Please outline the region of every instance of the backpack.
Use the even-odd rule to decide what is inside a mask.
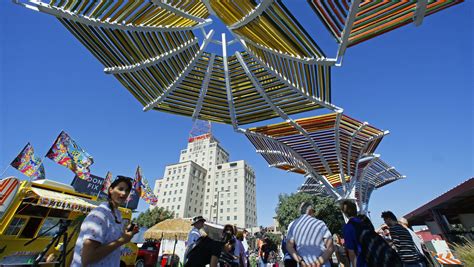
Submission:
[[[402,262],[396,251],[378,234],[372,229],[366,225],[352,221],[348,221],[355,229],[357,240],[361,246],[361,254],[365,259],[368,267],[399,267],[403,266]]]

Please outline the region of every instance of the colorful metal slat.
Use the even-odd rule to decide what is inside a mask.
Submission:
[[[253,17],[246,23],[237,28],[231,27],[236,23],[252,13],[258,6],[253,0],[225,1],[211,0],[210,5],[217,15],[236,35],[244,37],[249,42],[263,46],[299,58],[318,58],[325,57],[324,54],[314,41],[309,34],[307,34],[295,18],[294,18],[281,1],[262,1],[268,3],[258,16]]]
[[[351,25],[351,30],[348,41],[348,47],[352,46],[413,22],[417,11],[417,4],[419,1],[412,0],[406,1],[371,1],[365,0],[360,2],[353,25]],[[347,27],[346,23],[348,18],[351,2],[343,0],[307,0],[319,18],[334,36],[338,42],[342,42],[342,33]],[[462,2],[464,0],[429,0],[426,6],[425,17]]]
[[[65,26],[105,66],[104,71],[115,76],[144,107],[144,111],[152,109],[204,120],[230,124],[234,121],[237,126],[278,117],[274,107],[282,110],[285,114],[295,114],[324,107],[332,109],[337,108],[330,104],[330,70],[328,66],[319,66],[290,58],[282,58],[282,64],[277,63],[277,58],[270,59],[271,55],[262,50],[261,60],[250,53],[242,52],[243,63],[238,61],[236,55],[230,55],[225,58],[204,52],[213,37],[203,30],[207,37],[200,43],[192,30],[209,24],[209,12],[204,4],[197,0],[164,2],[156,0],[144,1],[70,1],[52,1],[48,4],[40,1],[25,1],[40,11],[56,16]],[[269,26],[283,34],[291,31],[292,35],[303,33],[292,17],[277,2],[261,11],[280,12],[279,18],[289,26],[287,30],[266,20],[251,27]],[[316,47],[304,43],[312,43],[305,34],[295,39],[304,41],[291,44],[293,50],[303,51],[307,56]],[[258,93],[249,82],[251,77],[261,85],[262,91]],[[249,4],[242,14],[253,11],[255,4]],[[251,72],[246,74],[244,67]],[[230,89],[226,90],[227,81]],[[211,73],[206,77],[207,70]]]
[[[350,177],[356,176],[356,166],[359,159],[364,155],[373,153],[380,141],[386,133],[376,128],[339,113],[332,113],[319,116],[295,120],[297,127],[290,122],[286,122],[248,129],[247,132],[252,132],[266,136],[276,142],[289,147],[300,157],[309,164],[312,169],[320,175],[325,177],[333,187],[336,187],[350,181]],[[256,143],[254,137],[251,141],[259,152],[264,153],[273,150],[264,143]],[[269,165],[276,164],[275,167],[287,170],[292,169],[285,165],[278,165],[278,162],[269,161]],[[298,173],[298,167],[293,170]],[[340,177],[346,177],[345,182]]]

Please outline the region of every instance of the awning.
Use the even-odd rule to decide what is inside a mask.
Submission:
[[[14,177],[10,177],[0,180],[0,213],[5,212],[14,198],[18,190],[19,186],[20,183],[18,179]]]
[[[29,192],[28,191],[28,196],[38,199],[37,203],[33,203],[33,205],[37,205],[45,207],[52,208],[74,211],[76,211],[84,213],[88,213],[99,204],[98,202],[91,200],[75,196],[42,189],[38,188],[31,188]]]
[[[176,218],[178,219],[168,219],[157,224],[153,226],[145,232],[144,237],[146,239],[160,239],[160,238],[164,239],[173,240],[176,238],[183,241],[187,240],[188,234],[192,228],[191,224],[191,220]]]

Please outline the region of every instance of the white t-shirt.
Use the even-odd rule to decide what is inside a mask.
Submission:
[[[308,215],[304,214],[295,220],[289,228],[287,238],[287,240],[292,240],[296,245],[296,250],[303,259],[308,264],[316,262],[318,257],[326,250],[325,244],[325,240],[333,237],[324,222]],[[331,266],[327,260],[322,266],[327,267]]]
[[[76,242],[73,259],[71,265],[73,267],[82,267],[81,255],[84,241],[87,239],[96,241],[102,244],[107,244],[120,238],[123,233],[123,223],[117,224],[108,203],[104,202],[90,212],[84,220],[81,226],[79,235]],[[120,266],[121,248],[117,248],[112,252],[99,261],[89,265],[90,266]],[[119,211],[115,210],[118,221],[122,222],[122,218]]]

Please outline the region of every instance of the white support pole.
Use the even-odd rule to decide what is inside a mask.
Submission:
[[[211,79],[214,63],[215,58],[216,54],[212,54],[210,59],[209,60],[207,70],[205,76],[203,80],[202,87],[201,89],[199,98],[196,104],[196,106],[192,116],[192,120],[195,121],[198,117],[200,113],[204,99],[205,95],[206,96],[209,85],[210,77]]]
[[[199,51],[197,52],[195,56],[186,67],[175,80],[175,81],[166,88],[161,96],[158,97],[146,105],[142,110],[147,111],[157,106],[168,97],[169,94],[174,91],[177,87],[186,77],[192,70],[195,65],[207,46],[212,38],[213,34],[214,34],[214,30],[211,30],[206,37],[201,46]]]
[[[222,45],[223,59],[225,83],[227,95],[227,99],[229,108],[229,112],[231,120],[232,125],[235,131],[238,127],[238,125],[235,113],[232,91],[230,84],[229,72],[228,68],[227,47],[226,37],[225,33],[222,33]]]
[[[340,123],[342,115],[342,112],[336,112],[336,121],[334,130],[335,132],[335,141],[337,158],[339,170],[339,174],[343,189],[345,193],[347,189],[346,184],[345,174],[343,168],[343,164],[340,146],[340,131],[339,133],[340,127]],[[347,159],[348,163],[351,159]]]
[[[425,16],[428,0],[418,0],[416,6],[416,8],[413,19],[416,26],[420,26],[422,23]]]
[[[338,64],[336,64],[336,66],[340,66],[342,64],[342,60],[348,45],[350,34],[352,30],[359,7],[361,0],[354,0],[352,3],[350,8],[348,17],[347,17],[343,32],[342,33],[341,42],[337,53],[337,57]]]
[[[367,122],[362,122],[364,123],[360,126],[358,128],[351,136],[351,137],[348,148],[347,157],[348,161],[347,162],[347,175],[350,176],[351,176],[350,171],[350,166],[352,154],[352,147],[354,140],[357,136],[368,124]],[[355,171],[354,174],[355,176]],[[356,163],[357,165],[357,162]]]
[[[206,7],[208,11],[210,14],[215,16],[216,14],[214,10],[213,9],[210,4],[210,0],[202,0],[202,2]]]

